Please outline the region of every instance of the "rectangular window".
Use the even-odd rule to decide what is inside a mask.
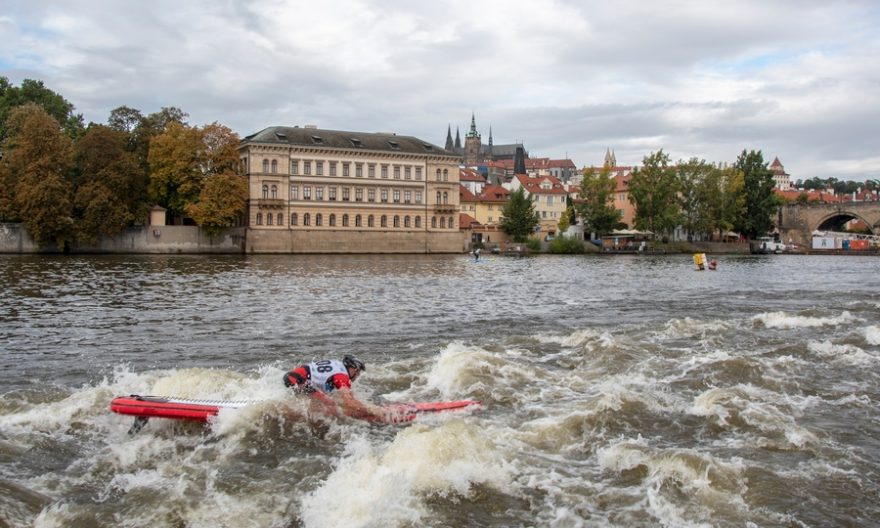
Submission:
[[[303,162],[303,174],[306,175],[311,175],[311,161],[305,160]]]
[[[393,202],[396,203],[400,203],[400,190],[396,189],[394,190],[393,191]]]
[[[329,187],[328,193],[329,195],[329,200],[334,202],[337,198],[337,188],[335,187]]]
[[[417,204],[421,204],[422,202],[422,191],[416,191],[415,194],[415,203]]]
[[[411,179],[411,168],[410,166],[406,166],[404,169],[404,179],[409,180]]]
[[[401,175],[400,166],[396,165],[395,165],[393,169],[393,175],[394,179],[398,179],[398,181],[401,177]]]
[[[388,177],[388,165],[384,165],[384,163],[381,167],[381,177],[387,179]]]
[[[375,178],[375,164],[369,164],[368,167],[368,177],[371,178]]]
[[[316,186],[315,189],[315,196],[316,200],[323,200],[324,191],[324,187],[322,186]]]
[[[388,190],[383,188],[381,191],[381,202],[388,202]]]
[[[371,202],[375,202],[375,189],[370,188],[369,190],[368,188],[368,201]]]
[[[357,164],[356,165],[356,177],[363,177],[363,164],[359,163]]]
[[[316,161],[316,175],[318,176],[322,176],[323,174],[323,161]]]
[[[303,199],[306,200],[310,200],[311,198],[311,187],[309,186],[303,186]]]
[[[547,204],[548,206],[552,206],[554,202],[554,197],[552,196],[548,196],[547,199]]]
[[[355,189],[356,200],[359,202],[363,201],[363,189],[359,187]]]
[[[350,164],[348,163],[343,163],[343,172],[342,176],[345,177],[349,177],[350,175]]]
[[[410,203],[411,201],[412,192],[408,190],[404,192],[404,202],[406,203]]]
[[[291,160],[290,171],[291,175],[298,175],[299,169],[298,171],[299,164],[298,160]]]
[[[346,187],[342,187],[342,200],[345,201],[349,201],[350,197],[350,188]]]
[[[415,170],[415,179],[419,181],[422,180],[422,168],[420,167],[416,167]]]
[[[337,174],[337,162],[333,161],[329,163],[329,175],[332,176],[336,176]]]
[[[299,198],[299,187],[296,185],[291,185],[290,188],[290,199],[293,200],[298,200]]]

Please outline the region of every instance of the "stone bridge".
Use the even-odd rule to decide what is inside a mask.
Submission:
[[[872,234],[880,234],[880,202],[843,202],[828,204],[820,203],[798,204],[790,204],[781,206],[777,214],[776,224],[780,234],[780,240],[787,243],[790,239],[793,243],[810,248],[813,230],[832,231],[843,231],[843,225],[849,221],[855,219],[864,221],[869,227]]]

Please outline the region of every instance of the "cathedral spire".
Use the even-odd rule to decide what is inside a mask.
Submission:
[[[458,126],[457,126],[455,139],[454,146],[454,147],[456,151],[460,151],[462,147],[462,145]]]
[[[470,130],[467,135],[467,137],[480,137],[479,133],[477,131],[475,123],[475,117],[473,112],[471,121]]]
[[[448,151],[452,151],[454,148],[453,140],[451,134],[451,123],[448,127],[447,136],[445,146],[444,148]]]

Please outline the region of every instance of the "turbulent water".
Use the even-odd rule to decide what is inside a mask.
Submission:
[[[57,257],[0,256],[0,526],[258,527],[575,526],[761,527],[877,526],[880,515],[880,298],[880,259],[869,257],[765,256],[720,257],[718,271],[695,272],[689,255],[489,258],[478,264],[463,256]],[[354,390],[364,401],[422,401],[474,398],[485,403],[482,411],[423,418],[408,426],[376,426],[352,420],[332,420],[316,428],[296,418],[305,405],[282,386],[282,374],[297,363],[354,352],[369,364]],[[224,411],[207,425],[153,419],[139,434],[128,435],[132,419],[109,412],[112,397],[134,393],[262,401],[245,409]]]

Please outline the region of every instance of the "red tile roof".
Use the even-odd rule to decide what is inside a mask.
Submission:
[[[516,175],[516,177],[528,193],[535,194],[567,194],[568,192],[559,180],[552,176],[542,176],[531,178],[526,175]],[[549,189],[542,188],[542,184],[547,183],[551,184]]]
[[[460,191],[460,202],[475,202],[479,201],[478,197],[473,194],[468,188],[460,184],[459,193]]]
[[[459,221],[460,229],[468,229],[473,226],[477,226],[482,225],[474,218],[466,213],[459,213]]]
[[[482,202],[507,202],[510,192],[509,190],[501,186],[493,185],[486,185],[478,198]]]

